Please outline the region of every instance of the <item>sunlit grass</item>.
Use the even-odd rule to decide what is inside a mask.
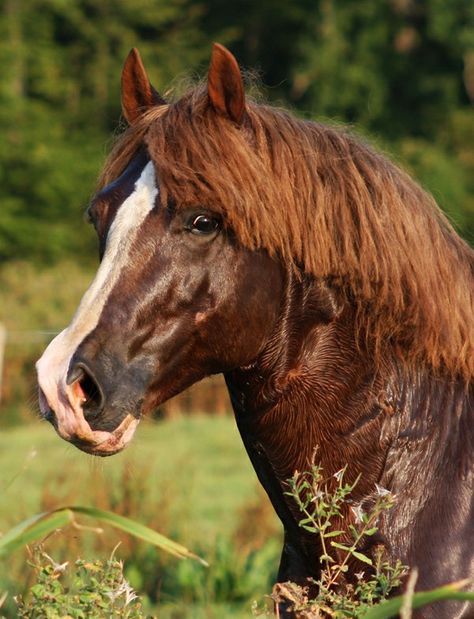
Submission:
[[[61,484],[53,489],[59,500],[63,497],[74,498],[76,503],[89,504],[92,497],[97,495],[97,485],[109,490],[118,481],[125,467],[133,480],[134,475],[141,477],[144,471],[152,481],[147,502],[160,498],[160,491],[173,491],[172,512],[179,515],[190,511],[192,522],[186,532],[187,542],[219,535],[235,526],[238,508],[256,494],[256,478],[243,447],[234,422],[231,418],[195,416],[161,423],[143,423],[131,445],[123,452],[111,458],[99,459],[87,455],[59,439],[51,427],[45,423],[5,430],[0,435],[0,487],[2,491],[0,502],[0,531],[12,522],[41,510],[41,501],[45,487],[61,473]]]
[[[155,602],[159,599],[160,617],[249,617],[252,599],[269,593],[277,566],[280,547],[279,526],[269,506],[262,515],[253,510],[263,501],[254,472],[249,462],[233,419],[229,417],[195,416],[156,423],[144,421],[131,445],[126,451],[111,458],[99,459],[86,455],[59,439],[48,424],[40,423],[1,431],[0,437],[0,531],[4,532],[25,518],[41,511],[69,504],[89,505],[119,513],[151,527],[187,547],[209,561],[210,567],[192,566],[163,554],[114,530],[106,530],[103,536],[69,527],[48,541],[48,552],[60,560],[74,560],[78,556],[92,558],[107,556],[118,541],[122,541],[118,554],[124,559],[126,574],[151,610],[156,610]],[[7,589],[11,595],[23,591],[29,580],[25,551],[20,551],[0,562],[0,594]]]

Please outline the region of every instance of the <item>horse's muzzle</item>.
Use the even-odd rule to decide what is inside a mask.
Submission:
[[[39,391],[39,404],[42,417],[51,423],[61,437],[88,453],[102,456],[111,455],[123,449],[131,439],[139,422],[141,405],[142,388],[141,384],[135,385],[132,378],[126,381],[120,360],[110,355],[98,354],[86,356],[79,349],[71,356],[68,344],[68,334],[67,330],[57,336],[50,344],[37,364]]]
[[[131,440],[140,419],[131,414],[120,415],[120,417],[110,430],[98,429],[95,424],[100,425],[100,416],[99,409],[86,409],[87,397],[80,383],[77,379],[63,388],[59,385],[50,385],[48,397],[40,386],[39,391],[39,404],[42,417],[51,423],[61,437],[87,453],[99,456],[109,456],[121,451]]]
[[[49,404],[44,392],[39,387],[39,399],[41,414],[43,418],[51,423],[60,436],[83,451],[92,455],[103,456],[110,456],[122,450],[131,440],[140,420],[128,413],[113,431],[94,430],[88,422],[84,414],[78,409],[66,411],[64,407],[60,407],[58,415]]]

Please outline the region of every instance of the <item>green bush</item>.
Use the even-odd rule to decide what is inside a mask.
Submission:
[[[317,617],[325,613],[336,618],[352,617],[363,618],[369,609],[388,597],[392,591],[398,588],[407,570],[398,560],[392,565],[385,559],[383,546],[377,545],[374,552],[374,560],[359,550],[363,540],[376,535],[377,523],[382,513],[393,507],[394,499],[389,492],[378,486],[372,504],[367,508],[360,504],[355,504],[351,495],[360,478],[350,485],[344,480],[346,468],[337,472],[332,479],[325,479],[321,467],[313,463],[310,470],[302,473],[296,472],[288,482],[289,490],[285,493],[294,499],[302,516],[298,526],[318,537],[322,550],[319,560],[321,565],[321,577],[316,581],[312,580],[318,591],[317,597],[311,598],[307,588],[291,583],[278,584],[274,589],[274,599],[278,602],[290,601],[296,616]],[[345,577],[353,560],[366,567],[355,574],[355,582]],[[348,524],[348,531],[342,530],[341,523],[347,516],[347,511],[352,511],[355,524]]]

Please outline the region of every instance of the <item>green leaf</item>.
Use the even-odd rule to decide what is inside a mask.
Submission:
[[[345,551],[347,552],[351,552],[351,548],[337,542],[331,541],[331,546],[332,546]]]
[[[300,522],[300,527],[309,532],[314,533],[318,531],[318,529],[313,526],[306,525],[302,525]]]
[[[359,537],[359,533],[357,529],[351,524],[349,524],[349,529],[351,533],[354,538],[355,539],[357,539]]]
[[[474,602],[474,592],[470,592],[458,591],[462,588],[469,582],[465,580],[437,588],[432,590],[414,593],[412,600],[412,608],[416,609],[438,601],[449,600],[470,601]],[[404,601],[404,596],[401,595],[379,604],[368,611],[363,619],[389,619],[393,617],[397,617]]]
[[[40,540],[55,530],[75,521],[74,515],[79,514],[96,519],[100,522],[112,526],[159,548],[181,559],[190,558],[198,561],[207,567],[207,562],[193,553],[183,546],[173,541],[144,525],[131,519],[103,510],[91,507],[77,506],[67,506],[53,511],[45,512],[35,515],[20,523],[0,538],[0,557],[5,556],[26,545],[35,541]]]
[[[6,533],[0,539],[0,557],[7,555],[21,547],[43,538],[51,532],[68,524],[71,520],[70,514],[66,511],[45,512],[37,514],[23,521]]]
[[[111,512],[90,507],[74,506],[76,507],[68,507],[71,511],[95,518],[102,522],[109,524],[148,543],[154,545],[179,558],[190,558],[198,561],[203,565],[208,566],[207,562],[193,553],[183,546],[171,540],[148,527],[131,519],[116,514]]]
[[[352,550],[352,555],[361,561],[367,564],[372,565],[373,565],[372,561],[370,558],[363,554],[354,550],[353,552]]]
[[[344,533],[344,531],[336,530],[335,531],[331,531],[328,533],[324,533],[324,537],[327,538],[335,537],[340,535]]]

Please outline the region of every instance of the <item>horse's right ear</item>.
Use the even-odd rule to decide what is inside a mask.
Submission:
[[[149,80],[139,53],[137,49],[133,48],[128,55],[123,67],[121,79],[121,84],[122,92],[121,99],[123,115],[131,126],[146,111],[153,106],[166,104],[165,101],[154,88],[151,84]]]

